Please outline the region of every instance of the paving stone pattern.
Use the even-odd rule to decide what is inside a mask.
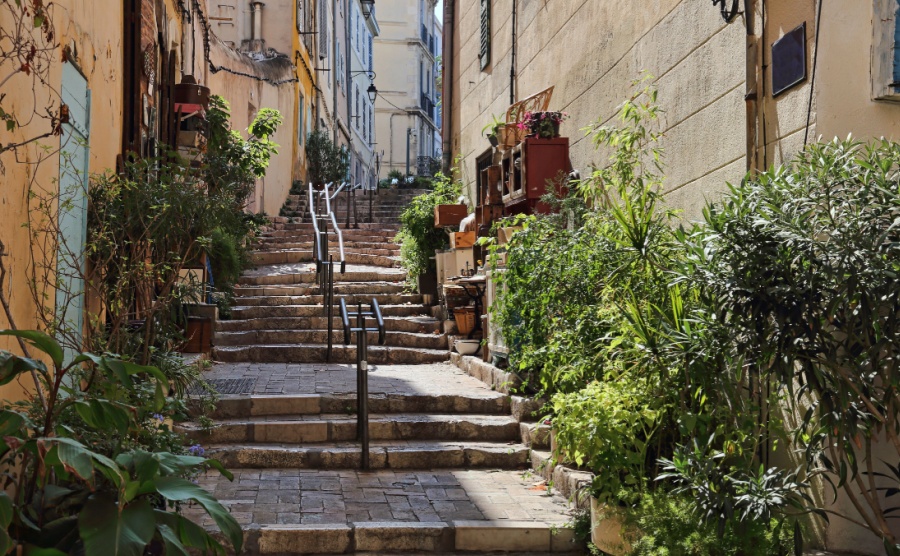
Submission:
[[[204,375],[207,380],[240,379],[255,379],[252,394],[263,395],[356,395],[356,365],[342,364],[233,363],[218,363]],[[369,394],[448,395],[480,395],[491,397],[498,395],[482,382],[461,371],[454,365],[447,363],[416,365],[370,365],[369,380]]]
[[[548,490],[545,482],[529,472],[468,470],[446,471],[400,472],[384,470],[377,472],[274,469],[272,470],[238,470],[233,483],[213,472],[201,477],[199,483],[215,495],[242,525],[261,524],[302,524],[380,522],[449,522],[461,520],[507,520],[521,522],[537,522],[561,525],[571,519],[566,500]],[[189,508],[185,513],[205,525],[212,525],[212,520],[197,508]]]

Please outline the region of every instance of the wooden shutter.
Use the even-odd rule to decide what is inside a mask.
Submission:
[[[59,156],[59,200],[57,266],[56,314],[66,338],[81,340],[84,323],[84,252],[87,230],[87,197],[89,162],[90,118],[90,94],[85,77],[70,63],[64,63],[62,69],[61,101],[69,108],[69,120],[62,125]],[[71,361],[77,353],[68,347],[65,351],[66,361]]]
[[[328,0],[319,0],[319,12],[320,16],[318,33],[319,37],[319,58],[324,59],[328,57],[329,48],[328,41],[328,32],[329,28],[328,23]]]
[[[490,42],[491,38],[490,17],[490,0],[480,0],[480,50],[479,54],[480,62],[480,69],[483,70],[490,64]]]

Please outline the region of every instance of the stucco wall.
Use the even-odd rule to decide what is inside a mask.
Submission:
[[[101,172],[114,166],[121,144],[121,102],[122,63],[121,35],[123,12],[121,3],[85,3],[80,0],[58,0],[55,4],[53,21],[59,43],[70,47],[75,61],[86,78],[91,92],[90,172]],[[35,305],[29,292],[26,274],[30,253],[28,230],[21,226],[28,220],[27,195],[29,185],[48,191],[56,190],[59,171],[58,157],[54,154],[60,144],[60,137],[52,136],[20,149],[17,154],[5,152],[0,159],[6,171],[0,177],[0,237],[10,251],[5,261],[9,274],[4,289],[10,300],[14,320],[19,328],[34,328],[38,326]],[[31,79],[19,74],[6,84],[0,92],[9,95],[4,105],[13,108],[20,119],[32,110],[35,102],[44,107],[50,97],[41,95],[41,90],[34,88]],[[41,119],[11,134],[0,128],[0,142],[20,141],[47,132],[50,125]],[[0,387],[0,399],[18,399],[24,390],[18,383]],[[56,49],[56,60],[51,69],[49,86],[59,91],[62,68]],[[0,340],[0,349],[11,349],[18,352],[17,343],[3,336]],[[7,328],[9,324],[4,313],[0,315],[0,328]],[[26,377],[20,380],[28,389],[32,381]],[[43,157],[45,161],[37,166],[30,165]],[[0,74],[6,75],[8,68],[0,67]],[[10,24],[0,19],[0,25]],[[52,101],[58,106],[58,97]]]
[[[616,115],[618,105],[634,91],[633,81],[640,78],[643,70],[657,78],[666,156],[666,189],[671,201],[689,216],[698,216],[702,199],[722,190],[725,181],[739,179],[745,173],[744,29],[740,22],[726,25],[709,3],[692,0],[659,0],[648,3],[617,1],[543,2],[518,2],[516,101],[551,86],[556,86],[549,109],[569,112],[570,120],[564,123],[560,132],[571,139],[571,163],[584,173],[593,165],[605,162],[580,129],[594,121],[607,122]],[[490,67],[481,72],[478,60],[479,36],[478,2],[457,3],[454,85],[454,152],[464,156],[463,177],[474,183],[474,159],[489,146],[480,129],[491,121],[491,114],[503,115],[510,104],[511,26],[512,0],[499,0],[492,3],[492,50]]]

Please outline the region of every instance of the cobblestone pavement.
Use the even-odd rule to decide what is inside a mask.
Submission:
[[[460,520],[504,520],[562,525],[570,519],[570,511],[565,498],[549,492],[545,482],[529,472],[480,470],[401,472],[385,470],[373,472],[275,469],[271,470],[236,470],[234,483],[212,471],[199,478],[200,485],[213,493],[241,524],[312,524],[368,522],[448,522]],[[185,513],[206,527],[213,521],[200,509],[191,506]]]
[[[203,375],[208,380],[255,378],[255,383],[252,393],[259,395],[297,395],[324,394],[337,396],[356,393],[356,365],[325,364],[248,363],[218,363]],[[460,395],[493,397],[497,395],[488,386],[448,363],[423,365],[370,365],[369,380],[369,394],[450,395]]]

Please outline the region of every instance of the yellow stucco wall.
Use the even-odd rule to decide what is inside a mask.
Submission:
[[[80,0],[61,0],[54,2],[53,21],[59,44],[69,47],[91,90],[90,172],[101,172],[114,166],[121,145],[122,85],[122,51],[121,40],[123,12],[121,3],[84,2]],[[5,260],[9,273],[5,288],[11,302],[13,316],[19,328],[37,328],[36,308],[28,289],[26,271],[31,254],[27,229],[21,227],[28,220],[27,195],[29,185],[51,191],[58,187],[56,181],[59,171],[58,156],[53,153],[59,148],[60,138],[55,136],[20,149],[17,154],[6,152],[0,159],[5,167],[5,174],[0,177],[0,237],[7,246],[10,255]],[[20,114],[29,112],[34,105],[33,86],[30,79],[20,74],[4,86],[2,92],[9,95],[7,102]],[[0,128],[0,142],[19,141],[47,131],[45,121],[36,122],[12,134]],[[50,76],[50,88],[59,90],[62,68],[59,61],[61,52],[57,48]],[[23,389],[15,382],[0,389],[0,398],[15,399],[21,397]],[[16,342],[0,337],[0,349],[19,350]],[[0,314],[0,328],[9,327],[5,314]],[[47,159],[36,167],[18,162],[34,163],[43,155]],[[41,98],[38,89],[38,102],[46,101],[48,97]],[[27,385],[31,380],[26,378],[21,381]],[[0,67],[0,75],[8,68]],[[0,19],[0,25],[9,24]]]

